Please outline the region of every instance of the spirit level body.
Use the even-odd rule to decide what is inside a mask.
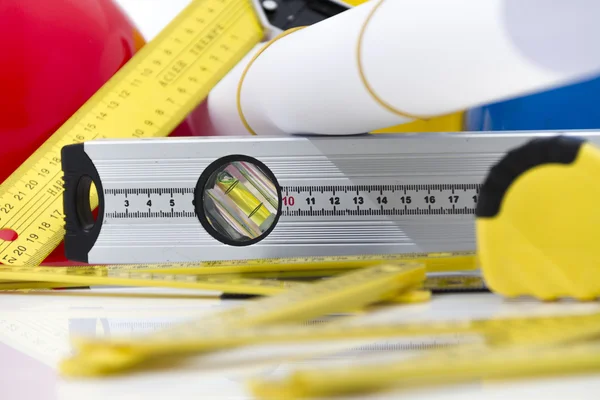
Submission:
[[[65,238],[67,255],[70,259],[92,263],[137,263],[174,262],[317,256],[389,254],[421,252],[475,251],[475,210],[479,188],[489,170],[506,152],[535,138],[561,134],[582,137],[593,143],[600,143],[600,131],[553,132],[515,132],[499,134],[456,133],[371,135],[340,137],[225,137],[100,140],[66,147],[62,154],[66,186],[65,207],[67,231]],[[199,178],[209,166],[221,159],[241,155],[264,164],[276,179],[279,192],[279,213],[274,228],[262,239],[246,245],[226,244],[213,237],[202,224],[196,211]],[[100,213],[93,226],[81,222],[81,194],[78,190],[82,177],[91,177],[100,195]]]

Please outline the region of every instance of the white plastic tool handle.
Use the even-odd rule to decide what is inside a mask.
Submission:
[[[245,135],[250,131],[258,135],[315,134],[337,135],[363,133],[424,118],[447,114],[588,79],[600,73],[600,1],[594,0],[417,0],[373,0],[314,25],[290,33],[273,42],[254,61],[253,56],[264,46],[257,46],[211,93],[208,100],[209,119],[216,135]],[[251,64],[242,82],[238,106],[237,96],[242,74],[251,60]]]

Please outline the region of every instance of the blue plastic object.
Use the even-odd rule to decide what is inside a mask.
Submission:
[[[466,110],[464,120],[464,130],[471,131],[539,130],[570,129],[600,129],[600,77],[584,82],[506,101]]]

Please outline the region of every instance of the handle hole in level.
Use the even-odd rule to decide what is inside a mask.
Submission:
[[[96,216],[94,216],[92,204],[97,197],[97,192],[96,187],[91,177],[85,175],[80,178],[77,186],[76,209],[79,222],[84,231],[89,231],[94,227],[96,220]]]

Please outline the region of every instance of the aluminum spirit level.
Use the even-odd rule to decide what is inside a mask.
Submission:
[[[581,137],[592,143],[600,143],[600,131],[571,131],[567,132],[515,132],[499,134],[450,133],[429,134],[367,135],[341,137],[226,137],[101,140],[66,146],[61,153],[65,184],[64,208],[66,217],[65,249],[68,259],[92,263],[138,263],[234,260],[293,257],[475,251],[475,212],[480,186],[492,166],[507,152],[535,138],[560,135]],[[88,198],[92,183],[99,194],[99,215],[94,221]]]

